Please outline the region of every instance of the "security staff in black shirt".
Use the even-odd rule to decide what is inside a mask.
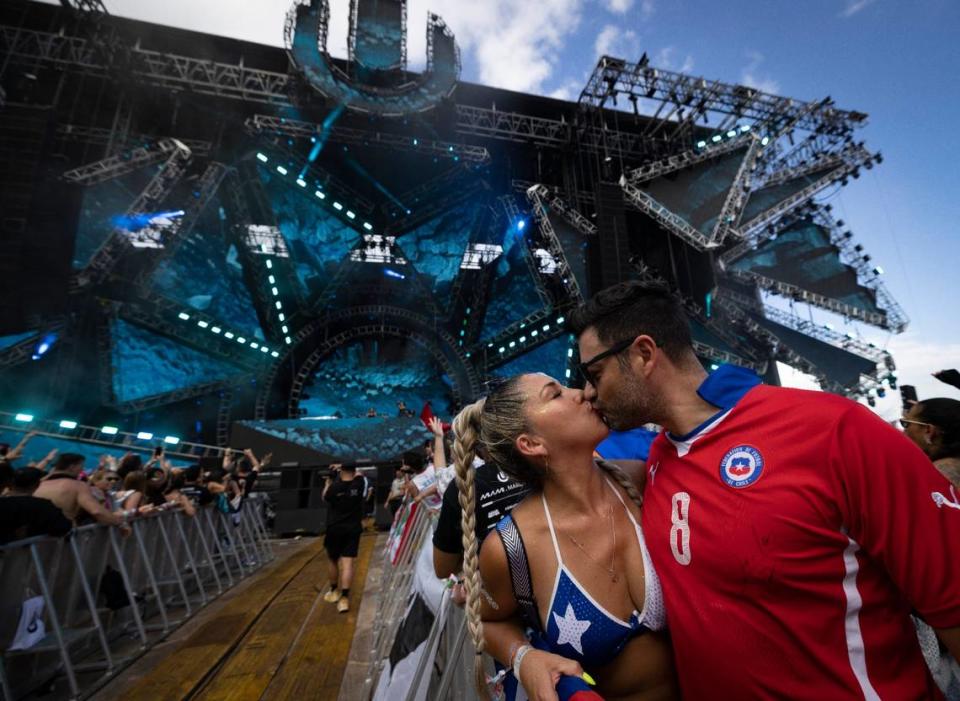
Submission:
[[[324,545],[329,558],[329,587],[324,596],[325,601],[336,604],[339,613],[349,612],[349,593],[362,530],[362,522],[367,485],[366,479],[357,473],[355,467],[332,464],[331,475],[326,478],[323,496],[328,505],[325,541]]]

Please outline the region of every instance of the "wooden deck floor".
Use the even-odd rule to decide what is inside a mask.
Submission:
[[[257,580],[242,595],[224,603],[187,637],[169,650],[162,661],[122,691],[122,698],[161,701],[201,700],[206,701],[267,701],[293,699],[337,699],[354,634],[368,567],[376,538],[373,534],[362,536],[349,614],[338,614],[335,605],[324,602],[313,586],[326,583],[328,561],[320,539],[264,572],[254,575]]]

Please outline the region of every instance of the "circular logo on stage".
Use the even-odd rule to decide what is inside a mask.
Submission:
[[[746,488],[758,480],[762,474],[764,463],[762,456],[756,448],[748,445],[740,445],[727,452],[720,463],[720,476],[727,485],[736,488]]]

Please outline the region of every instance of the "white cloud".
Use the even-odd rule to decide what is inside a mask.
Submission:
[[[580,81],[570,80],[547,94],[552,98],[566,100],[572,100],[578,98],[586,80]]]
[[[743,70],[741,76],[741,83],[746,86],[765,92],[772,93],[779,93],[780,89],[780,83],[767,75],[760,75],[759,70],[765,59],[764,55],[755,51],[750,51],[746,54],[749,60],[747,65]]]
[[[624,14],[628,12],[633,5],[634,0],[602,0],[603,4],[609,12],[616,14]]]
[[[876,1],[874,0],[847,0],[847,4],[844,10],[840,14],[841,17],[848,18],[858,13]]]
[[[570,38],[578,29],[585,0],[544,0],[534,3],[523,0],[485,0],[481,2],[465,2],[461,0],[410,0],[408,7],[408,54],[412,68],[422,68],[425,55],[425,25],[428,9],[440,15],[455,34],[466,64],[475,62],[480,83],[516,90],[537,92],[552,75]]]
[[[623,30],[616,25],[608,24],[601,31],[596,38],[594,47],[597,55],[609,55],[631,59],[639,52],[639,38],[636,32],[632,30]]]
[[[685,73],[690,72],[694,66],[694,60],[692,55],[688,54],[685,56],[683,62],[678,66],[675,59],[676,53],[676,47],[672,46],[667,46],[658,51],[654,60],[653,65],[658,68],[677,71]]]

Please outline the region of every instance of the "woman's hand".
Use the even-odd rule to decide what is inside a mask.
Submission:
[[[579,663],[561,656],[535,649],[530,649],[522,659],[520,665],[520,681],[531,701],[557,701],[556,685],[563,675],[579,677],[583,674],[583,670]]]
[[[443,436],[443,425],[441,419],[435,416],[429,419],[429,427],[432,433],[436,436]]]

